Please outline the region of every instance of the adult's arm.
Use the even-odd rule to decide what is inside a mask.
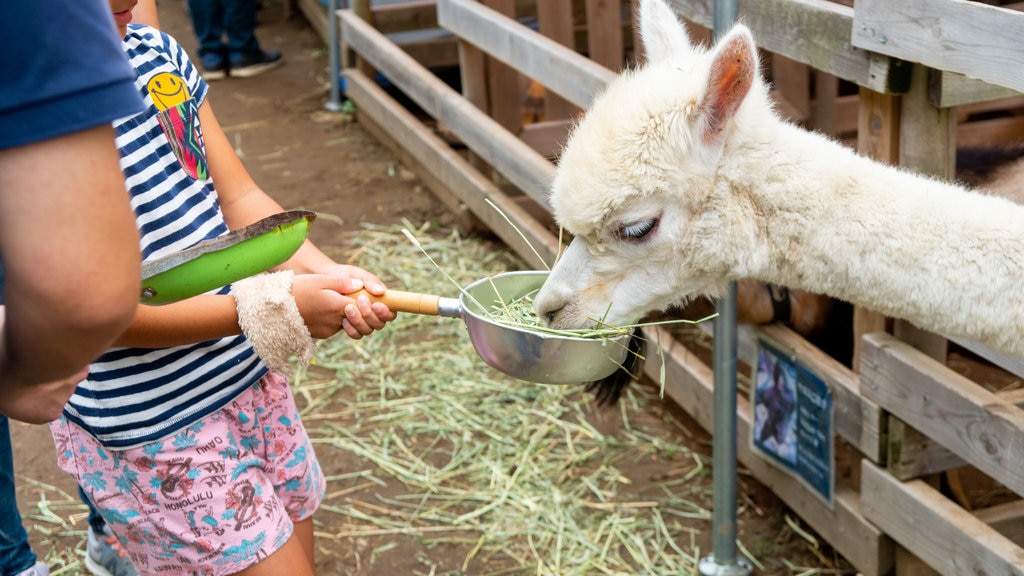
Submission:
[[[0,334],[0,391],[12,390],[69,378],[101,354],[130,323],[140,294],[139,239],[115,148],[113,129],[107,124],[56,138],[0,151],[0,251],[5,269],[4,302],[6,311]],[[9,395],[0,393],[0,402]]]

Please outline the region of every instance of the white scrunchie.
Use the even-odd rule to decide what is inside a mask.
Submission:
[[[292,373],[290,361],[292,356],[297,356],[300,362],[307,364],[312,360],[315,349],[314,341],[300,314],[291,291],[294,275],[294,271],[287,270],[261,274],[233,283],[231,292],[236,302],[239,325],[258,355],[270,369],[287,376]]]

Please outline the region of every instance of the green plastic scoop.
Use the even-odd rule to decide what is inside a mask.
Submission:
[[[273,215],[240,229],[219,237],[203,241],[190,248],[142,263],[141,303],[154,305],[167,304],[198,295],[267,270],[284,262],[294,254],[306,239],[316,214],[310,211],[295,210]]]

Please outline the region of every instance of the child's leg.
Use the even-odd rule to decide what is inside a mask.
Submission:
[[[307,559],[312,541],[303,534],[324,493],[324,479],[286,383],[279,375],[270,374],[225,407],[171,437],[127,451],[105,451],[91,436],[62,418],[51,425],[61,467],[74,475],[117,535],[141,573],[227,575],[264,565],[273,566],[281,559],[302,561],[293,566],[313,566]],[[281,573],[297,576],[306,572],[293,569]],[[303,528],[293,535],[293,521]]]
[[[308,558],[297,535],[294,535],[280,548],[264,560],[237,573],[233,576],[279,576],[283,575],[294,576],[315,576],[315,570],[308,562]],[[311,518],[308,522],[312,524]]]
[[[304,520],[300,521],[294,523],[294,537],[301,542],[309,564],[313,567],[315,573],[315,558],[314,535],[314,528],[312,519],[311,517]]]

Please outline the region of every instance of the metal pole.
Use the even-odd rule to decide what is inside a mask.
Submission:
[[[340,97],[340,55],[337,14],[338,8],[338,0],[328,0],[328,31],[329,53],[330,83],[330,96],[329,101],[325,104],[325,108],[332,112],[339,112],[343,109]]]
[[[701,559],[698,566],[701,576],[750,576],[752,567],[744,560],[736,557],[737,447],[737,300],[736,283],[729,283],[726,295],[716,306],[717,316],[714,321],[713,366],[714,391],[713,452],[713,546],[712,555]],[[713,33],[717,40],[730,28],[737,17],[737,0],[714,0]]]

